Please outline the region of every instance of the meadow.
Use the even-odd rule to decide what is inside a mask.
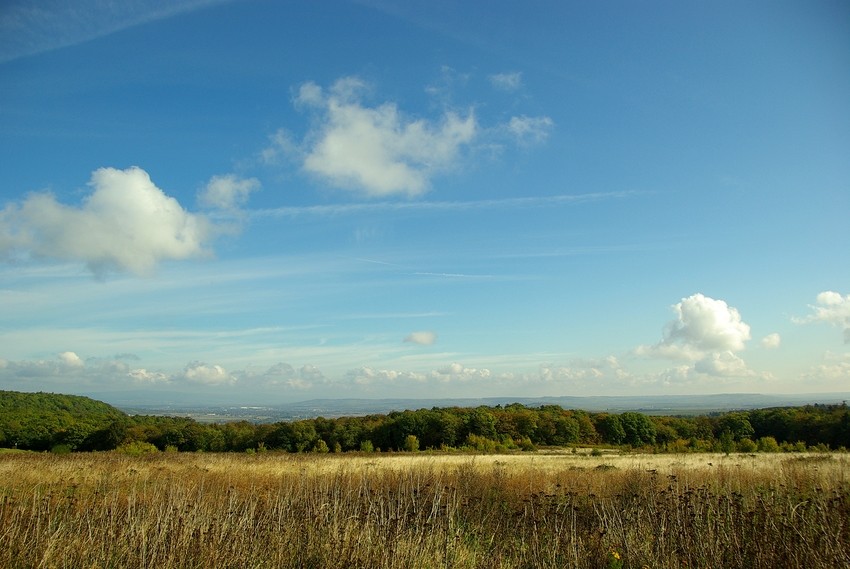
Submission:
[[[323,568],[485,568],[553,567],[598,568],[850,568],[850,462],[849,454],[635,454],[531,453],[492,455],[409,453],[316,454],[156,453],[134,457],[116,452],[63,454],[0,452],[0,567],[9,568]]]

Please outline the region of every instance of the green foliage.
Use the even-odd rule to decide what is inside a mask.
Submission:
[[[598,418],[596,425],[596,429],[601,435],[604,442],[611,444],[618,445],[624,442],[626,438],[626,433],[619,415],[602,414]]]
[[[415,435],[411,434],[405,438],[404,446],[404,450],[410,452],[417,452],[419,449],[419,440]]]
[[[85,397],[47,393],[27,393],[8,391],[0,391],[0,444],[8,448],[15,448],[44,451],[58,445],[65,445],[74,450],[90,450],[97,433],[115,421],[126,419],[126,414],[107,404]]]
[[[44,451],[56,448],[74,451],[133,449],[132,443],[144,443],[158,450],[233,452],[280,450],[289,452],[406,451],[441,449],[446,451],[462,448],[479,452],[504,452],[549,446],[610,445],[615,446],[650,447],[663,452],[800,452],[812,448],[833,449],[850,447],[850,413],[846,405],[823,405],[743,411],[696,417],[647,416],[638,412],[592,413],[549,405],[530,407],[519,404],[492,407],[419,409],[358,417],[322,418],[264,424],[236,421],[220,424],[204,424],[182,417],[129,416],[106,404],[82,397],[39,393],[0,392],[0,447]]]
[[[144,454],[159,452],[158,451],[157,447],[151,443],[139,441],[133,441],[119,446],[116,450],[121,453],[132,456],[140,456]]]

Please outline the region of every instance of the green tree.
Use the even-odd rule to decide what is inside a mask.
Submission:
[[[626,412],[620,415],[620,420],[624,433],[624,442],[629,445],[637,447],[638,446],[654,444],[656,439],[656,428],[653,422],[649,418],[642,414],[634,412]]]
[[[721,416],[717,423],[716,430],[717,434],[721,435],[725,432],[730,433],[734,441],[738,441],[744,438],[749,438],[753,436],[754,430],[748,419],[748,414],[741,412],[734,412],[725,414]]]
[[[405,437],[404,446],[404,450],[410,452],[417,452],[419,449],[419,440],[415,435],[411,434]]]
[[[602,414],[597,422],[596,429],[601,435],[604,442],[617,445],[623,443],[626,437],[626,434],[619,416],[611,414]]]

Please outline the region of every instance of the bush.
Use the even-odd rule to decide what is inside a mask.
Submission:
[[[159,452],[156,446],[148,442],[138,441],[134,441],[117,447],[116,452],[132,456],[139,456],[145,454]]]
[[[410,452],[417,452],[419,449],[419,442],[418,438],[414,435],[411,434],[406,436],[404,443],[404,450]]]
[[[360,447],[360,451],[362,452],[371,453],[375,451],[373,444],[371,440],[366,440],[361,442]]]
[[[763,452],[775,453],[780,451],[779,445],[774,437],[770,436],[766,436],[758,439],[757,443],[758,451]]]

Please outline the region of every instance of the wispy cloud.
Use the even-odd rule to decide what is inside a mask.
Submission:
[[[523,146],[528,146],[541,143],[547,139],[554,127],[554,122],[549,116],[529,117],[524,115],[522,116],[514,116],[510,120],[504,127],[510,135],[515,139],[517,143]]]
[[[269,217],[332,216],[338,216],[385,212],[431,212],[466,211],[526,208],[555,207],[608,200],[623,199],[641,195],[641,192],[629,191],[599,192],[577,194],[562,194],[550,196],[537,196],[495,199],[459,201],[387,201],[367,203],[352,203],[273,208],[249,211],[249,215],[256,218]]]
[[[38,2],[23,0],[5,1],[0,13],[0,63],[79,44],[129,28],[217,4],[228,2],[233,0],[136,0],[132,2],[117,2],[106,0],[77,0],[70,2],[59,0],[46,0]]]
[[[522,72],[507,72],[505,73],[501,73],[490,75],[489,79],[494,88],[504,91],[517,91],[522,85]]]
[[[824,291],[817,295],[815,305],[810,305],[812,312],[809,316],[798,318],[793,318],[794,322],[800,324],[819,322],[823,322],[843,328],[844,340],[845,344],[850,344],[850,294],[844,295],[834,291]]]
[[[409,343],[426,346],[430,346],[436,343],[437,335],[434,331],[416,331],[407,335],[403,340],[405,343]]]

